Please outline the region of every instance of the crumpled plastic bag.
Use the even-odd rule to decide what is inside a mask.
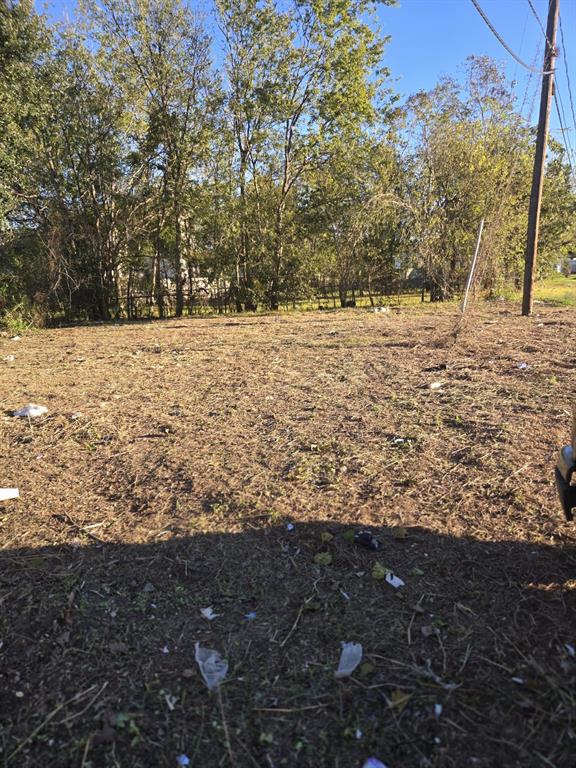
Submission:
[[[213,691],[224,680],[228,671],[228,661],[222,658],[219,652],[211,649],[203,648],[196,641],[195,648],[195,659],[199,667],[201,674],[208,689]]]
[[[33,418],[44,415],[49,411],[47,407],[31,403],[30,403],[13,412],[13,417]]]
[[[363,651],[361,643],[345,642],[342,645],[342,649],[338,667],[335,673],[335,678],[342,678],[350,676],[355,670],[361,662]]]
[[[363,768],[387,768],[386,765],[376,758],[371,757],[364,763]]]

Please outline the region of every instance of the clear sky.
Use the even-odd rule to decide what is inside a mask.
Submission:
[[[383,32],[392,36],[386,53],[385,62],[396,79],[395,90],[404,95],[432,88],[442,75],[457,74],[468,55],[487,55],[504,63],[509,78],[518,82],[516,90],[522,100],[530,73],[517,64],[495,38],[469,0],[399,0],[399,7],[382,7],[379,14]],[[543,34],[526,0],[478,0],[490,20],[512,50],[526,63],[532,64],[538,50],[537,68],[541,68],[543,53]],[[576,101],[576,0],[560,0],[560,9],[573,96]],[[565,52],[561,49],[556,65],[558,87],[566,115],[572,146],[576,152],[576,128],[572,121],[564,64]],[[545,27],[549,0],[531,0]],[[559,137],[559,125],[553,107],[551,125],[555,137]],[[530,102],[537,85],[535,75],[530,84]],[[537,119],[539,92],[534,108],[533,121]],[[561,39],[559,34],[557,43],[561,48]]]
[[[399,0],[396,7],[382,6],[378,13],[383,33],[392,35],[385,57],[385,64],[390,68],[396,91],[405,96],[420,90],[432,89],[442,75],[457,74],[469,55],[488,55],[504,63],[509,77],[517,81],[517,93],[522,101],[529,73],[514,61],[495,38],[469,0]],[[479,0],[480,4],[495,27],[515,53],[530,65],[539,51],[536,66],[541,69],[543,52],[543,35],[530,9],[528,0]],[[564,63],[565,55],[568,66],[576,108],[576,0],[560,0],[560,11],[567,51],[562,50],[560,34],[556,43],[560,46],[560,56],[557,60],[557,84],[565,112],[570,141],[576,157],[576,129],[571,112]],[[36,3],[40,11],[43,7],[51,18],[60,20],[73,13],[75,0],[49,0],[48,4]],[[531,0],[545,27],[548,0]],[[559,124],[553,107],[551,125],[554,137],[560,138]],[[206,10],[210,0],[189,0],[191,6]],[[530,84],[530,103],[537,84],[535,75]],[[535,101],[533,123],[537,118],[539,95]]]

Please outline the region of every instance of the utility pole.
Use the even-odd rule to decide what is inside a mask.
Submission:
[[[533,290],[538,246],[539,224],[549,122],[550,110],[554,84],[554,70],[556,54],[556,38],[560,0],[550,0],[549,5],[547,23],[544,62],[541,97],[536,145],[528,219],[527,240],[525,256],[524,284],[522,308],[522,315],[527,316],[531,315],[533,307]]]

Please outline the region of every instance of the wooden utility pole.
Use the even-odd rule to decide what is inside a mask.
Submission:
[[[525,258],[524,283],[522,310],[524,316],[531,315],[533,307],[533,290],[538,246],[539,224],[549,122],[550,110],[554,84],[554,71],[556,52],[556,38],[560,0],[550,0],[547,21],[546,37],[542,85],[538,126],[528,221],[527,240]]]

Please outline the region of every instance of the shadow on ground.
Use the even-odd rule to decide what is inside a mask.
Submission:
[[[392,768],[423,766],[573,766],[576,753],[575,718],[576,552],[572,549],[441,537],[422,529],[373,529],[383,546],[375,553],[350,542],[350,529],[327,521],[288,528],[280,520],[236,534],[195,536],[161,543],[126,546],[93,541],[85,546],[3,550],[0,556],[0,681],[1,757],[5,766],[177,766],[177,755],[188,755],[191,766],[301,766],[354,768],[373,755]],[[194,643],[220,651],[230,662],[228,678],[219,695],[207,692],[194,663]],[[364,662],[349,680],[334,679],[342,640],[362,642]],[[399,575],[407,584],[398,590],[371,575],[377,561]],[[218,617],[211,622],[201,617],[200,609],[211,605]]]

